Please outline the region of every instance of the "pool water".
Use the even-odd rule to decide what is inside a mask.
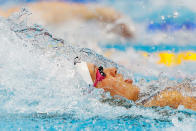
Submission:
[[[8,19],[0,18],[0,38],[1,42],[0,57],[0,130],[47,130],[51,131],[60,130],[194,130],[196,126],[196,112],[191,110],[185,109],[182,105],[177,109],[173,109],[169,107],[156,107],[146,108],[142,106],[135,105],[133,102],[126,100],[122,103],[117,100],[111,103],[109,101],[103,102],[102,99],[103,90],[90,87],[81,79],[74,67],[70,59],[78,55],[89,61],[107,66],[116,66],[127,77],[131,76],[136,84],[146,86],[152,84],[158,87],[171,86],[179,82],[184,82],[196,86],[196,72],[195,68],[196,64],[195,60],[191,60],[183,61],[179,64],[169,66],[158,63],[159,59],[159,54],[164,52],[176,54],[190,51],[194,53],[196,50],[195,27],[196,19],[194,1],[192,0],[178,2],[177,0],[172,2],[157,0],[156,2],[151,0],[142,0],[138,1],[134,0],[117,1],[111,0],[106,1],[95,1],[105,6],[110,6],[121,12],[130,18],[136,29],[136,36],[134,40],[114,39],[113,40],[98,36],[102,36],[98,29],[94,32],[89,32],[93,29],[76,30],[92,35],[89,38],[84,35],[80,35],[84,38],[72,36],[66,37],[66,30],[61,37],[64,41],[65,46],[61,47],[59,43],[62,43],[61,39],[54,39],[49,35],[43,35],[42,26],[32,25],[37,30],[25,30],[27,26],[24,21],[20,21],[15,17]],[[107,57],[106,58],[89,49],[80,50],[75,45],[71,45],[73,37],[80,43],[89,43],[93,42],[96,46],[88,44],[81,44],[81,47],[85,47],[93,49]],[[109,94],[105,94],[106,98],[110,99]],[[88,26],[93,26],[89,22]],[[126,68],[119,66],[124,65]],[[83,52],[87,52],[84,56]],[[193,96],[196,96],[193,91]],[[51,46],[56,48],[50,48]]]

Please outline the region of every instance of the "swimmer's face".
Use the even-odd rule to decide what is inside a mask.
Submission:
[[[106,75],[104,79],[101,81],[99,81],[96,87],[99,88],[101,88],[108,92],[110,92],[111,96],[119,95],[120,96],[126,97],[127,99],[134,100],[134,101],[137,100],[139,92],[139,89],[135,86],[132,83],[134,82],[130,79],[126,80],[125,81],[122,75],[117,73],[117,69],[115,68],[105,68],[103,71]],[[98,67],[92,64],[88,64],[88,66],[93,82],[94,82],[96,78],[96,74]]]

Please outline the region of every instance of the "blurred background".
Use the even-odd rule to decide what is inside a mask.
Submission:
[[[125,104],[118,101],[105,103],[100,101],[104,91],[88,87],[84,81],[75,72],[73,64],[67,61],[64,56],[65,52],[54,52],[57,50],[50,50],[54,43],[58,44],[58,39],[54,42],[52,37],[64,39],[66,44],[70,44],[79,47],[89,48],[102,55],[124,66],[134,74],[133,80],[135,84],[144,89],[148,87],[160,90],[176,85],[182,82],[182,86],[189,87],[196,87],[196,0],[105,0],[0,0],[0,59],[0,129],[5,130],[112,130],[194,130],[196,121],[196,113],[181,106],[177,109],[173,109],[168,107],[146,108],[136,105],[130,101],[124,101]],[[36,46],[36,42],[42,46],[45,39],[47,47],[40,51]],[[27,16],[23,20],[18,22],[17,16],[23,16]],[[37,28],[28,28],[26,31],[26,24]],[[195,92],[191,92],[190,96],[196,96]],[[44,27],[47,31],[43,33],[42,31]],[[25,11],[29,15],[24,15]],[[182,92],[186,95],[186,90]],[[153,92],[146,92],[150,94]]]
[[[195,49],[196,51],[196,9],[194,6],[195,2],[192,0],[185,1],[179,0],[181,1],[173,0],[172,2],[168,0],[164,1],[160,0],[155,1],[149,0],[125,0],[121,1],[111,0],[52,0],[48,1],[44,0],[13,0],[5,1],[1,0],[1,12],[2,16],[6,17],[10,16],[13,12],[18,11],[21,7],[25,7],[33,14],[29,16],[29,22],[32,24],[38,24],[43,26],[51,32],[57,37],[65,39],[69,43],[82,47],[87,47],[123,65],[135,73],[141,74],[145,76],[152,76],[157,77],[161,72],[165,72],[172,78],[182,79],[186,77],[192,77],[196,75],[195,65],[196,57]]]

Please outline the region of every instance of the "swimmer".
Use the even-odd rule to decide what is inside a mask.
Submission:
[[[117,69],[115,68],[107,68],[103,69],[103,67],[99,67],[99,68],[93,64],[88,63],[88,66],[89,72],[95,87],[104,89],[105,92],[109,92],[112,97],[119,96],[125,97],[126,98],[135,102],[141,99],[140,96],[140,88],[133,84],[133,81],[130,79],[125,80],[122,75],[117,73]],[[137,104],[139,104],[145,106],[145,107],[160,106],[160,107],[169,106],[173,108],[178,108],[179,105],[183,105],[185,108],[195,110],[196,112],[196,98],[194,97],[186,96],[181,93],[178,89],[179,88],[186,88],[182,86],[183,87],[169,87],[162,91],[157,94],[148,100],[145,101]]]
[[[46,26],[58,26],[68,21],[75,20],[91,21],[92,20],[101,23],[104,27],[104,29],[107,25],[111,26],[108,31],[108,32],[112,32],[125,38],[132,38],[133,36],[133,29],[130,28],[122,19],[126,18],[121,14],[115,11],[114,9],[106,7],[101,7],[97,5],[89,4],[68,3],[64,2],[36,2],[34,3],[30,3],[26,5],[25,6],[29,9],[32,14],[30,17],[30,21],[34,24],[40,24]],[[21,6],[17,6],[9,9],[8,10],[4,10],[0,9],[0,16],[7,17],[9,17],[12,13],[17,12],[20,10]]]

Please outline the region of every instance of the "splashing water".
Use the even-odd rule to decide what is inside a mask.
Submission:
[[[19,18],[24,15],[25,9],[22,14],[8,19],[0,18],[0,36],[1,42],[0,55],[0,99],[0,128],[9,129],[30,129],[34,130],[38,129],[43,130],[58,130],[71,129],[73,130],[78,128],[86,130],[99,127],[102,129],[141,129],[165,129],[188,128],[191,130],[195,128],[196,116],[195,112],[180,107],[179,110],[174,110],[167,107],[163,108],[146,108],[134,105],[131,101],[123,100],[128,104],[123,106],[119,106],[106,103],[100,101],[103,90],[94,89],[86,84],[80,77],[76,71],[73,64],[77,55],[80,60],[87,60],[90,62],[107,67],[114,67],[118,68],[119,72],[124,74],[125,77],[133,77],[132,73],[125,68],[87,48],[77,48],[68,44],[64,40],[55,38],[43,28],[37,25],[32,26],[30,27],[26,25],[24,21],[18,21]],[[158,87],[163,87],[174,84],[162,73],[158,81],[152,81],[146,84],[152,84]],[[120,103],[117,99],[115,103]],[[141,85],[145,83],[142,81],[140,85]]]

